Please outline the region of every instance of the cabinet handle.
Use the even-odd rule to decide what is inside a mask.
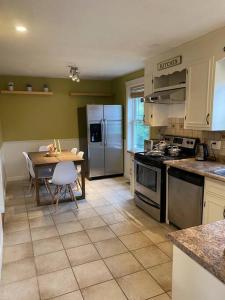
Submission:
[[[151,113],[151,118],[153,118],[153,115]]]
[[[206,117],[206,122],[208,126],[209,124],[209,118],[210,114],[208,113]]]
[[[204,201],[203,204],[204,208],[206,205],[206,201]]]
[[[186,116],[185,114],[184,120],[186,120]]]
[[[223,216],[225,220],[225,209],[224,207]]]

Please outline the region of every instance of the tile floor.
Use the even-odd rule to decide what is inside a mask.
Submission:
[[[37,207],[32,196],[28,194],[28,182],[13,182],[8,187],[5,220],[3,270],[0,285],[0,300],[30,300],[47,299],[70,300],[142,300],[146,299],[159,300],[169,300],[171,296],[171,270],[172,246],[165,235],[174,228],[164,224],[159,224],[136,206],[129,191],[129,185],[123,177],[87,182],[87,193],[86,200],[79,201],[79,210],[76,209],[74,203],[61,203],[56,213],[53,206]]]

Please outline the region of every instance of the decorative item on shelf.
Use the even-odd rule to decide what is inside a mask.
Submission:
[[[8,85],[8,90],[10,91],[14,91],[14,82],[9,82]]]
[[[32,90],[32,85],[31,84],[27,84],[26,87],[27,91],[31,92]]]
[[[80,82],[80,75],[79,77],[80,71],[79,73],[78,67],[74,66],[68,66],[70,69],[69,74],[69,78],[73,79],[71,80],[76,82],[78,82],[76,83]]]
[[[43,91],[45,92],[49,92],[49,89],[47,84],[44,84],[43,87]]]

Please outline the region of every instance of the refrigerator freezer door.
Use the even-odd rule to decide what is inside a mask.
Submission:
[[[90,178],[95,177],[104,176],[104,133],[103,110],[103,105],[88,105],[87,108],[88,131],[88,177]]]
[[[123,174],[123,134],[122,111],[122,106],[118,105],[105,105],[104,107],[105,139],[105,175]]]

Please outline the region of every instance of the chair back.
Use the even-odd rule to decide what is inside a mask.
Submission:
[[[74,163],[71,161],[64,161],[58,163],[55,168],[52,179],[52,183],[56,185],[62,185],[71,184],[75,182],[77,178],[77,172]]]
[[[72,148],[71,151],[72,153],[77,154],[77,148]]]
[[[29,157],[27,158],[28,168],[29,172],[32,178],[35,178],[35,172],[34,171],[32,162]]]
[[[78,157],[82,159],[84,155],[84,152],[83,151],[79,151],[77,155]]]
[[[44,145],[43,145],[39,147],[39,152],[42,152],[49,151],[49,150],[48,146]]]
[[[29,157],[27,153],[28,152],[22,152],[23,155],[26,161],[26,167],[29,172],[29,168],[28,161]]]

